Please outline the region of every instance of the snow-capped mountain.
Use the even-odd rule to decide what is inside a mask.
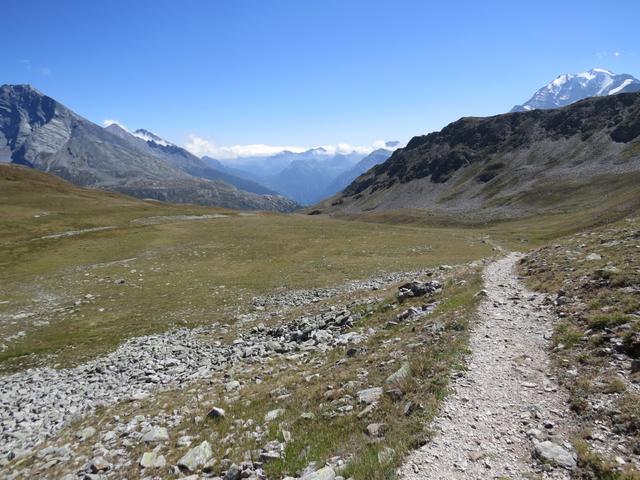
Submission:
[[[565,106],[588,97],[605,96],[619,93],[640,91],[640,80],[628,74],[616,74],[607,69],[595,68],[588,71],[575,74],[564,74],[559,76],[551,82],[537,91],[526,103],[514,106],[511,112],[527,111],[537,109],[550,109]]]

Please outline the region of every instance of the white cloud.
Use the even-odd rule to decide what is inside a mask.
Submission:
[[[314,147],[304,146],[296,146],[288,145],[284,146],[261,144],[255,144],[224,146],[217,145],[214,141],[204,138],[194,134],[189,134],[185,148],[195,155],[200,157],[206,155],[217,159],[226,160],[245,157],[265,157],[275,155],[284,151],[289,151],[298,153],[306,151],[310,149],[320,147],[324,149],[327,155],[334,155],[338,153],[345,154],[356,152],[363,154],[367,154],[377,148],[384,148],[385,142],[381,140],[376,141],[372,146],[358,146],[345,143],[340,143],[336,145],[322,145]],[[115,120],[110,122],[117,123]]]
[[[219,146],[212,141],[193,134],[189,134],[185,148],[195,155],[200,156],[206,155],[219,159],[231,159],[240,157],[263,156],[271,156],[286,150],[294,152],[302,152],[308,148],[293,146],[277,146],[262,144],[236,145],[232,146]]]
[[[121,128],[128,132],[130,132],[130,131],[124,124],[119,121],[115,119],[104,119],[102,123],[104,127],[107,127],[113,124],[117,125]]]
[[[614,57],[618,57],[620,56],[620,52],[615,52],[613,53]]]

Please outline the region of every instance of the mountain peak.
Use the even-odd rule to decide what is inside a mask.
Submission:
[[[302,153],[319,154],[324,154],[328,153],[326,149],[322,147],[313,147],[315,148],[311,148],[305,152]]]
[[[36,93],[40,95],[44,95],[42,93],[30,84],[3,84],[0,88],[4,90],[21,90],[28,91]]]
[[[103,128],[107,130],[113,132],[121,132],[130,133],[118,123],[111,123]]]
[[[615,75],[611,70],[600,68],[593,68],[588,72],[593,74],[602,73],[610,75]]]
[[[536,92],[528,101],[521,105],[517,105],[510,111],[514,112],[541,109],[559,108],[570,104],[588,97],[605,96],[619,93],[636,91],[640,90],[640,80],[628,74],[616,74],[610,70],[603,68],[593,68],[590,70],[578,73],[567,73],[560,75]]]
[[[160,137],[154,133],[148,130],[144,129],[138,129],[131,133],[133,135],[144,140],[148,142],[153,142],[159,145],[166,146],[170,146],[174,144],[165,140]]]

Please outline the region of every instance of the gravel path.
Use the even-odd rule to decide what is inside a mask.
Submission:
[[[470,346],[472,353],[468,361],[468,370],[453,381],[453,392],[445,401],[441,414],[433,426],[435,433],[433,440],[410,455],[399,471],[400,479],[441,479],[536,478],[568,479],[574,454],[561,431],[566,415],[565,399],[550,373],[547,345],[552,328],[553,316],[543,304],[543,299],[524,288],[514,273],[514,266],[519,257],[516,253],[488,265],[484,274],[486,298],[481,304],[478,322],[471,333]],[[537,455],[566,464],[566,468],[544,466],[533,458]]]

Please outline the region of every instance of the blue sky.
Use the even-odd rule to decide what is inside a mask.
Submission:
[[[562,73],[600,67],[640,76],[639,1],[618,1],[614,8],[600,1],[533,2],[505,1],[357,1],[353,0],[243,1],[40,1],[2,1],[3,56],[0,83],[29,83],[96,123],[115,118],[130,128],[147,128],[178,144],[192,144],[203,150],[235,145],[260,144],[278,146],[371,145],[378,140],[402,139],[438,129],[462,116],[499,114],[526,100],[535,90]]]

